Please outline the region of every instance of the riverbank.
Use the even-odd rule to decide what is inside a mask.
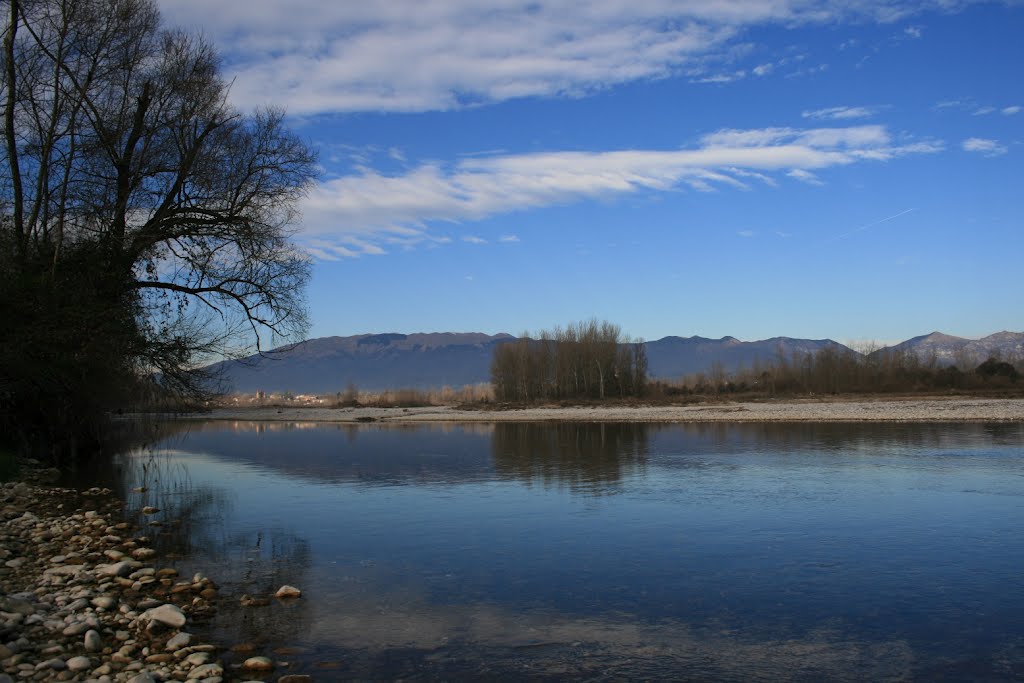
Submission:
[[[930,397],[926,398],[892,399],[822,400],[809,399],[672,406],[597,406],[466,409],[453,406],[438,406],[407,408],[344,408],[284,407],[220,408],[210,412],[184,415],[188,419],[352,423],[373,422],[396,423],[451,422],[514,422],[537,421],[685,423],[714,422],[1024,422],[1024,399],[967,398]]]
[[[213,581],[200,574],[183,579],[174,568],[161,567],[148,537],[121,518],[122,503],[110,489],[96,488],[80,491],[20,481],[0,484],[0,683],[16,681],[95,681],[99,683],[153,683],[170,680],[215,683],[229,679],[265,679],[263,675],[252,675],[245,669],[274,669],[274,663],[263,657],[252,658],[233,672],[218,657],[219,647],[199,641],[189,630],[212,616],[219,593]],[[307,676],[286,676],[276,680],[309,681]]]

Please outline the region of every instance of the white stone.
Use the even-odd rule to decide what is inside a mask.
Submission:
[[[208,663],[210,659],[209,653],[203,652],[195,652],[188,655],[185,660],[188,664],[194,667]]]
[[[113,607],[117,604],[117,600],[110,596],[99,596],[91,599],[91,604],[95,607],[105,609],[109,609]]]
[[[68,669],[74,672],[83,671],[92,667],[92,661],[87,657],[83,656],[78,656],[68,659],[65,663]]]
[[[170,651],[176,651],[188,646],[190,644],[192,636],[186,632],[179,632],[169,639],[165,645],[165,650]]]
[[[295,587],[288,585],[284,585],[279,588],[275,594],[275,597],[280,598],[296,598],[301,596],[301,590]]]
[[[112,564],[101,564],[96,567],[96,572],[98,576],[110,576],[125,577],[133,571],[133,563],[128,561],[122,561]]]
[[[43,574],[47,576],[73,576],[84,569],[84,565],[63,565],[59,566],[51,567],[44,570]]]
[[[257,670],[266,671],[274,668],[274,664],[269,658],[262,656],[247,658],[243,664],[243,668],[250,670]]]
[[[202,679],[214,677],[218,677],[223,675],[223,669],[218,663],[208,663],[192,668],[188,674],[188,678],[193,679]]]
[[[174,628],[179,628],[185,625],[186,621],[186,617],[182,611],[176,606],[172,604],[166,604],[152,608],[143,613],[142,618],[150,621],[159,623]]]

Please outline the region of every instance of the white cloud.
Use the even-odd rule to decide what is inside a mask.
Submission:
[[[745,70],[739,70],[732,72],[715,74],[692,79],[692,83],[702,83],[721,84],[733,82],[745,78],[747,74]]]
[[[1000,111],[1004,115],[1014,115],[1018,113],[1022,110],[1022,107],[1018,105],[1010,106],[1005,107]]]
[[[818,186],[824,185],[823,181],[814,174],[803,169],[793,169],[786,174],[787,176],[808,184]]]
[[[768,25],[834,24],[847,20],[892,23],[929,9],[954,9],[947,0],[914,1],[908,0],[747,0],[706,2],[662,0],[389,0],[385,2],[323,2],[319,0],[247,0],[243,9],[238,3],[201,0],[158,0],[168,22],[203,31],[224,52],[227,76],[233,79],[232,100],[244,107],[281,102],[294,114],[363,111],[410,111],[443,110],[528,96],[577,96],[625,82],[659,78],[701,67],[705,59],[729,53],[749,27]]]
[[[963,141],[962,147],[965,151],[979,153],[989,157],[999,156],[1008,152],[1007,148],[996,140],[972,137]]]
[[[840,106],[834,107],[802,112],[802,117],[816,119],[842,120],[871,117],[876,113],[873,108],[861,106]]]
[[[914,39],[918,39],[922,37],[923,33],[922,28],[918,26],[909,26],[904,29],[904,34],[910,38]]]
[[[990,114],[996,112],[996,108],[991,106],[984,106],[976,109],[972,114],[976,116],[981,116]]]
[[[752,238],[757,234],[751,230],[742,230],[737,232],[738,236],[746,238]]]
[[[520,239],[517,235],[513,234],[506,234],[508,235],[503,235],[499,238],[499,242],[504,243],[519,243]]]
[[[773,184],[772,174],[785,174],[805,182],[821,182],[813,172],[866,161],[884,161],[911,154],[933,153],[942,150],[941,142],[896,143],[883,126],[872,125],[843,128],[724,130],[703,136],[695,148],[667,150],[557,151],[526,154],[464,157],[451,164],[424,163],[395,175],[370,169],[324,181],[303,203],[303,234],[319,241],[318,248],[339,238],[347,248],[380,240],[405,246],[430,239],[429,226],[435,222],[462,222],[480,220],[494,215],[594,199],[606,200],[641,192],[664,192],[688,188],[708,192],[725,187],[748,189],[749,179]]]

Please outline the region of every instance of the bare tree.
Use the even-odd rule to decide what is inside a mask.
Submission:
[[[647,360],[643,342],[635,344],[622,336],[619,326],[592,319],[568,325],[565,329],[556,327],[552,332],[541,331],[534,340],[526,332],[516,341],[503,344],[495,348],[491,369],[495,395],[500,401],[530,401],[539,399],[592,398],[602,399],[616,395],[620,397],[640,395],[646,385]]]
[[[318,173],[314,151],[285,127],[282,112],[269,109],[246,115],[231,106],[214,48],[200,38],[163,27],[153,0],[5,0],[1,90],[4,126],[0,204],[4,299],[15,294],[21,304],[3,312],[25,323],[15,332],[41,346],[41,354],[62,357],[75,345],[66,338],[105,337],[104,351],[85,360],[137,375],[156,377],[169,389],[195,395],[203,391],[198,363],[212,354],[226,357],[264,348],[268,340],[301,337],[307,327],[303,295],[309,272],[308,258],[289,242],[298,200]],[[23,381],[5,353],[0,371]],[[38,326],[53,328],[60,341],[48,345]],[[17,343],[18,356],[32,355],[33,348]],[[74,378],[58,376],[59,383],[70,384]]]

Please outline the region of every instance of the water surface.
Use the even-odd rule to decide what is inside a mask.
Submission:
[[[159,551],[184,572],[202,571],[221,583],[224,598],[210,630],[225,644],[244,642],[316,679],[448,679],[901,680],[1018,680],[1024,676],[1024,431],[1021,425],[805,424],[733,425],[525,424],[413,426],[209,422],[176,426],[177,432],[119,458],[122,491],[145,484],[146,494],[129,494],[130,510],[153,504],[162,510],[152,531]],[[267,595],[286,582],[304,590],[300,601],[245,608],[236,605],[240,594]]]

